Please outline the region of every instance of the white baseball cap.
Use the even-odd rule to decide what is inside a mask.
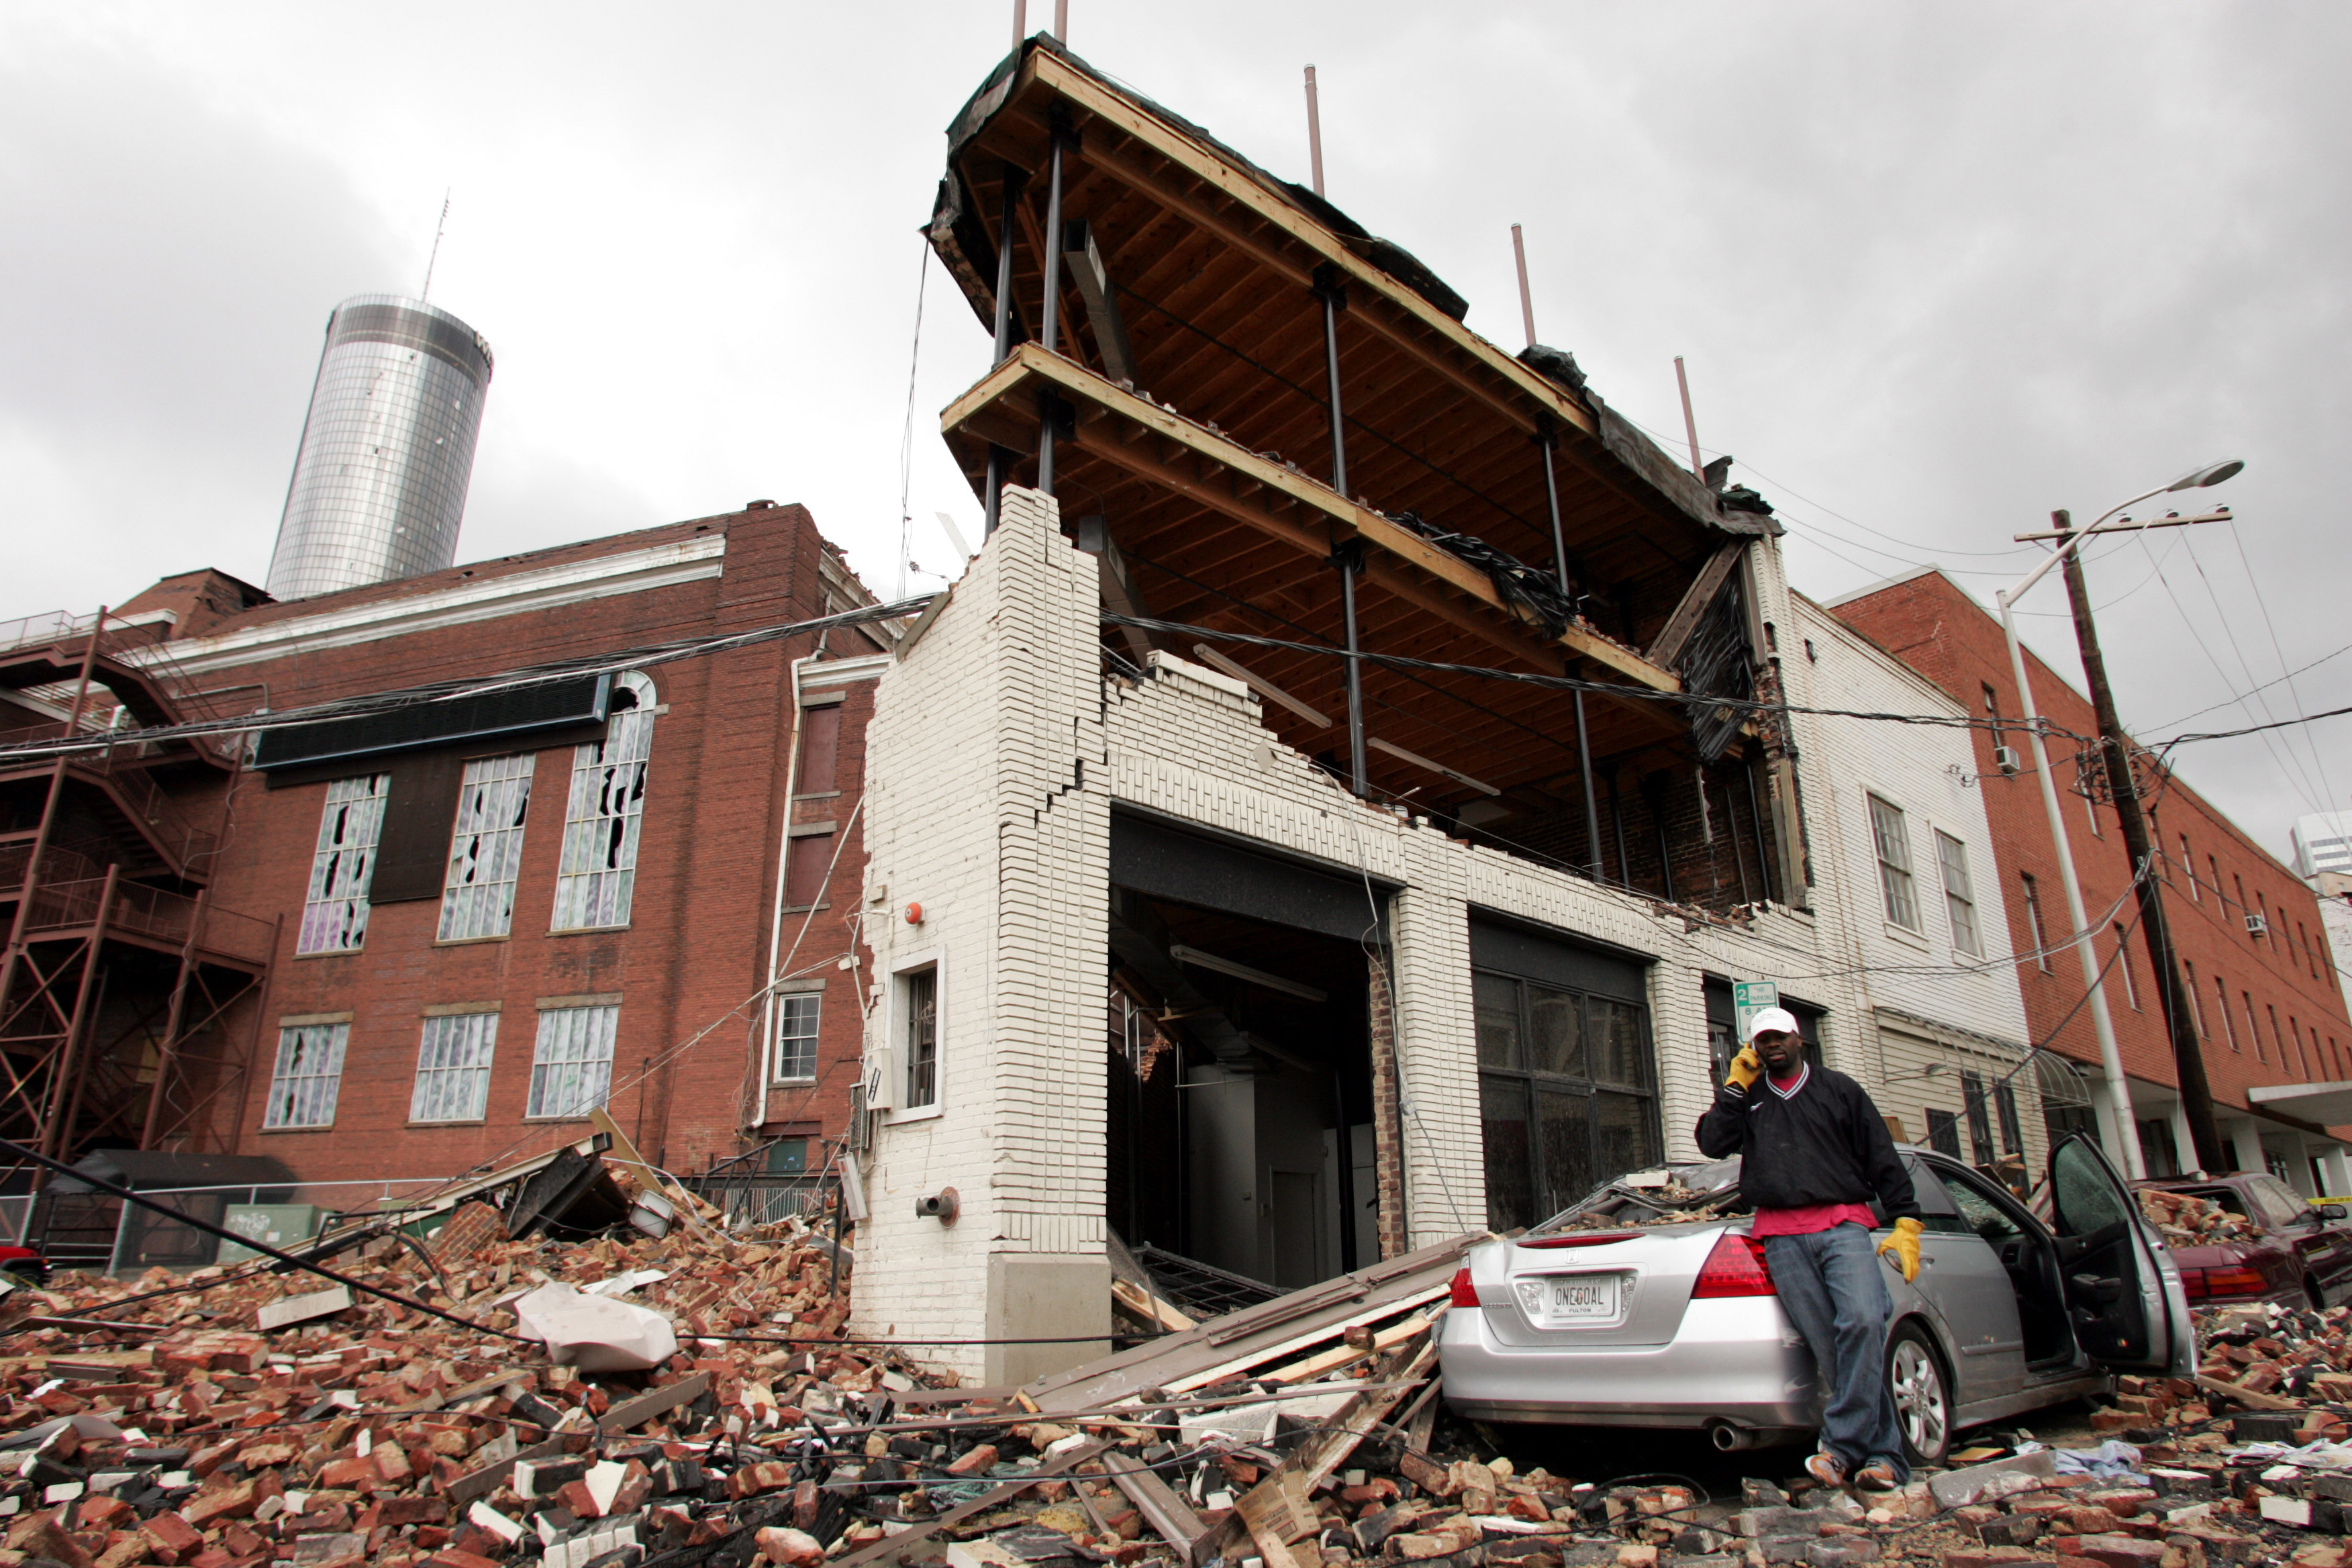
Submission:
[[[1783,1008],[1775,1006],[1760,1009],[1751,1016],[1748,1026],[1747,1043],[1752,1044],[1759,1035],[1768,1032],[1801,1035],[1800,1024],[1793,1014]]]

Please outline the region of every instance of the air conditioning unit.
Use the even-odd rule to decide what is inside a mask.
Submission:
[[[1997,768],[2003,774],[2012,775],[2021,772],[2021,755],[2015,748],[2006,745],[1996,745],[1993,755]]]
[[[2257,912],[2247,912],[2243,917],[2245,927],[2250,934],[2255,936],[2263,936],[2267,934],[2267,923],[2264,916]]]

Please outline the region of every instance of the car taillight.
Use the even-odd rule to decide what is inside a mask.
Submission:
[[[2270,1284],[2259,1271],[2251,1268],[2240,1266],[2181,1270],[2185,1295],[2190,1301],[2261,1297],[2270,1292]]]
[[[1450,1283],[1450,1302],[1454,1307],[1475,1309],[1480,1307],[1481,1303],[1472,1281],[1469,1269],[1465,1267],[1457,1270]]]
[[[1694,1300],[1759,1296],[1777,1294],[1767,1267],[1763,1244],[1750,1237],[1733,1232],[1722,1233],[1699,1272],[1692,1295]]]

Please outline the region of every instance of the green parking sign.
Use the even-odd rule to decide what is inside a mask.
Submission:
[[[1744,1045],[1748,1037],[1750,1021],[1758,1011],[1780,1005],[1777,982],[1743,981],[1733,984],[1737,1033],[1736,1045]]]

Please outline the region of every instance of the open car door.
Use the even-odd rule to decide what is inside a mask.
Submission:
[[[2068,1135],[2052,1152],[2049,1171],[2053,1222],[2070,1323],[2080,1348],[2092,1359],[2116,1370],[2161,1371],[2182,1378],[2195,1375],[2194,1337],[2184,1290],[2175,1264],[2109,1162],[2088,1137],[2079,1132]]]

